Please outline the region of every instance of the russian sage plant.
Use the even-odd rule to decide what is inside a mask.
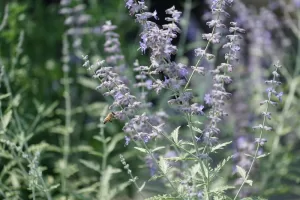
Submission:
[[[205,0],[210,11],[204,15],[208,31],[201,34],[202,38],[191,45],[185,45],[190,25],[186,23],[193,5],[191,0],[185,1],[185,15],[174,6],[164,10],[167,16],[163,25],[158,23],[161,13],[150,10],[144,0],[125,0],[123,8],[140,29],[138,48],[124,50],[126,45],[115,19],[105,22],[101,28],[91,25],[99,19],[92,15],[93,9],[98,13],[96,1],[62,0],[56,11],[64,16],[64,31],[58,34],[62,42],[59,62],[41,60],[46,63],[45,69],[40,66],[41,78],[30,74],[37,65],[25,50],[32,41],[34,20],[28,18],[29,23],[20,23],[23,30],[19,31],[15,18],[24,19],[23,10],[18,3],[11,3],[2,10],[0,28],[0,91],[0,199],[33,199],[62,200],[71,199],[122,200],[129,199],[166,200],[176,199],[189,200],[261,200],[274,194],[297,192],[293,183],[300,180],[297,176],[299,160],[290,151],[297,149],[296,134],[290,135],[299,129],[298,117],[300,53],[300,39],[293,75],[290,69],[282,68],[278,61],[274,65],[274,70],[269,77],[269,67],[274,61],[284,59],[283,49],[292,44],[282,27],[290,29],[295,38],[299,38],[299,0],[292,0],[286,3],[282,0],[259,10],[245,6],[240,0]],[[84,66],[95,80],[86,77],[86,70],[78,67],[82,53],[98,55],[83,55]],[[3,51],[2,38],[12,41],[13,48]],[[288,87],[284,87],[285,99],[278,89],[282,80]],[[284,179],[294,182],[287,187],[283,184],[274,187]],[[98,35],[104,39],[102,50],[98,50]],[[283,16],[275,15],[276,7],[282,9]],[[99,92],[92,95],[86,88],[95,88]],[[40,88],[39,81],[52,84]],[[42,38],[46,41],[53,41],[54,36]],[[55,69],[57,74],[43,75]],[[240,85],[245,85],[250,81],[245,92]],[[137,58],[127,57],[136,53],[140,54]],[[185,54],[191,47],[193,55]],[[46,97],[38,97],[41,90]],[[178,47],[174,42],[180,36]],[[89,103],[94,100],[107,102]],[[100,11],[102,19],[107,17]],[[278,17],[284,18],[282,24]],[[53,102],[53,97],[60,99]],[[253,128],[251,123],[257,123]]]
[[[151,181],[160,179],[167,189],[164,193],[156,195],[148,199],[231,199],[227,190],[236,188],[229,184],[219,185],[218,181],[220,172],[232,156],[223,159],[213,164],[212,155],[226,147],[231,141],[219,143],[218,139],[222,131],[219,127],[220,122],[228,115],[224,106],[232,94],[225,89],[232,81],[230,75],[236,67],[240,48],[240,41],[245,30],[239,27],[237,22],[230,22],[229,30],[224,23],[229,15],[225,9],[234,2],[230,0],[216,0],[210,1],[211,13],[211,20],[206,23],[212,32],[201,35],[203,39],[207,41],[204,47],[195,49],[195,55],[198,59],[195,65],[190,67],[185,64],[173,62],[171,56],[176,55],[177,47],[171,42],[180,32],[179,24],[181,12],[177,11],[174,6],[166,10],[168,17],[164,19],[168,22],[160,27],[155,22],[158,18],[156,11],[150,13],[144,1],[125,0],[126,6],[129,10],[130,15],[134,16],[136,21],[142,27],[140,46],[141,53],[149,55],[150,59],[149,66],[139,65],[138,61],[134,62],[137,82],[134,86],[141,88],[142,95],[137,96],[131,92],[130,83],[124,81],[123,75],[117,62],[107,62],[99,60],[96,64],[91,64],[87,56],[82,56],[85,62],[83,66],[93,71],[93,77],[99,79],[100,84],[97,88],[113,98],[113,102],[109,108],[113,114],[114,118],[124,121],[125,145],[133,144],[135,149],[145,155],[145,160],[151,171]],[[251,142],[258,144],[252,157],[253,159],[247,172],[240,166],[235,166],[242,181],[235,195],[234,200],[238,197],[245,183],[252,185],[249,175],[257,158],[263,157],[259,153],[260,148],[266,141],[263,137],[263,130],[271,130],[266,124],[266,119],[270,119],[269,105],[276,104],[271,100],[272,94],[281,99],[282,93],[275,92],[275,87],[280,82],[277,82],[279,64],[276,64],[276,69],[273,73],[275,79],[265,82],[272,85],[268,90],[268,100],[263,102],[267,107],[263,114],[263,123],[254,129],[260,129],[260,137]],[[163,90],[171,93],[168,103],[175,113],[183,118],[191,136],[183,137],[180,133],[180,126],[170,133],[167,131],[168,117],[161,118],[150,103],[146,103],[147,95],[152,91],[159,95]],[[212,79],[212,88],[210,92],[205,94],[204,101],[207,106],[206,109],[196,98],[194,91],[193,79],[210,72]],[[118,55],[120,51],[116,33],[108,32],[117,28],[108,22],[102,28],[106,38],[105,51]],[[209,52],[212,45],[220,45],[225,53],[223,61],[213,69],[208,69],[202,65],[204,60],[208,61],[215,59],[215,55]],[[146,185],[145,181],[140,187],[125,161],[122,155],[121,160],[130,176],[133,183],[144,198],[142,191]],[[199,121],[199,116],[205,116],[205,123]],[[116,55],[115,59],[124,59]]]

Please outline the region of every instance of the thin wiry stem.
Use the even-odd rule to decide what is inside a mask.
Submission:
[[[144,199],[146,198],[143,194],[140,187],[138,185],[136,181],[136,179],[137,178],[133,177],[131,170],[129,168],[129,164],[127,164],[124,157],[122,156],[124,155],[120,155],[120,158],[123,165],[124,165],[124,169],[127,169],[127,172],[131,178],[131,182],[135,183],[134,184],[134,185],[138,191],[139,193],[142,197]]]
[[[207,177],[205,177],[206,175],[203,164],[203,161],[200,160],[199,165],[200,163],[200,167],[204,177],[206,178],[206,185],[204,186],[205,192],[205,197],[207,200],[211,199],[209,197],[209,172],[208,167],[206,167],[207,169]],[[200,156],[200,155],[197,143],[195,134],[192,128],[192,126],[191,115],[187,115],[186,117],[188,121],[188,126],[191,133],[194,146],[196,150],[197,157]]]
[[[212,42],[213,36],[216,30],[216,25],[215,25],[212,30],[212,36],[208,41],[206,47],[205,47],[203,55],[201,55],[197,62],[195,66],[195,70],[194,68],[184,88],[184,90],[187,90],[193,76],[196,70],[196,66],[197,68],[198,66],[206,53],[209,47],[211,42]],[[220,11],[217,16],[217,20],[219,20],[220,16]],[[220,3],[219,9],[222,5]]]
[[[69,65],[68,67],[66,62],[63,70],[64,74],[63,84],[65,89],[64,93],[65,101],[65,129],[66,131],[64,135],[63,151],[63,155],[64,165],[65,166],[64,171],[68,165],[68,161],[70,148],[70,143],[71,125],[71,102],[70,89],[69,70]],[[63,46],[64,56],[68,56],[68,48],[69,48],[67,39],[66,35],[64,35],[63,40]],[[62,188],[63,192],[67,192],[67,182],[66,177],[63,173],[62,176]]]
[[[99,123],[100,129],[100,137],[101,137],[103,142],[102,143],[103,147],[102,148],[103,152],[102,163],[102,171],[104,171],[106,169],[107,155],[108,157],[107,152],[107,145],[105,136],[104,131],[104,126],[102,124],[104,119],[104,115],[107,109],[105,109],[103,113],[101,115]]]
[[[2,21],[0,25],[0,31],[2,31],[3,30],[7,23],[9,12],[9,4],[6,4],[4,11],[4,15],[2,19]]]
[[[251,171],[258,156],[259,149],[260,145],[260,141],[261,141],[264,130],[265,125],[267,117],[268,116],[264,115],[263,120],[262,127],[260,129],[260,133],[259,138],[257,142],[257,145],[255,153],[249,169],[245,177],[234,198],[234,200],[236,200],[238,196],[244,185],[248,179],[249,176]],[[264,113],[268,113],[269,106],[271,97],[271,95],[268,95],[268,99],[266,108]],[[276,77],[276,76],[274,74],[273,79],[274,82]],[[277,68],[278,69],[277,67],[275,72],[277,72]]]
[[[33,200],[37,199],[36,198],[35,192],[35,188],[32,189],[32,194]]]

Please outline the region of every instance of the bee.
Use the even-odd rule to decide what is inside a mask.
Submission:
[[[105,118],[103,122],[105,124],[108,122],[113,122],[111,121],[115,118],[115,114],[116,113],[112,112],[108,114]]]

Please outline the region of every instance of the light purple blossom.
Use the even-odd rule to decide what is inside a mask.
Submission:
[[[212,99],[210,94],[205,94],[204,99],[204,100],[206,104],[211,105],[212,103]]]

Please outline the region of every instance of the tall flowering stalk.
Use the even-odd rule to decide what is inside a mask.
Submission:
[[[211,21],[207,22],[207,25],[212,29],[211,33],[201,35],[203,39],[208,41],[204,49],[200,48],[195,50],[196,56],[200,56],[196,64],[193,68],[193,70],[184,88],[185,91],[188,88],[194,74],[199,71],[202,73],[202,68],[198,68],[203,58],[205,58],[208,60],[214,59],[214,55],[212,54],[207,53],[208,49],[210,46],[210,44],[215,44],[220,42],[221,34],[220,32],[217,32],[217,28],[222,28],[227,27],[222,23],[223,15],[227,16],[229,15],[224,9],[226,4],[230,4],[234,1],[232,0],[215,0],[211,1],[211,10],[213,18]]]
[[[204,68],[198,66],[203,58],[210,60],[214,58],[214,55],[207,52],[210,44],[220,43],[221,37],[221,32],[218,32],[218,29],[226,27],[222,22],[224,16],[228,16],[228,13],[224,10],[225,4],[231,4],[232,1],[218,0],[220,1],[212,1],[211,8],[214,18],[206,24],[212,29],[212,33],[203,34],[203,39],[209,41],[204,49],[199,48],[195,50],[196,56],[200,57],[196,65],[192,67],[193,71],[190,75],[186,66],[180,63],[171,62],[170,58],[171,54],[175,54],[177,50],[171,43],[172,39],[176,37],[176,34],[180,31],[177,25],[181,13],[176,11],[174,7],[166,10],[166,14],[171,14],[172,18],[166,18],[169,24],[163,25],[161,30],[154,22],[147,20],[152,17],[156,19],[158,14],[154,11],[153,13],[144,11],[147,9],[143,1],[126,1],[131,14],[135,16],[138,22],[142,25],[143,29],[141,36],[140,48],[144,54],[147,48],[150,50],[150,57],[151,65],[148,69],[148,75],[152,77],[153,81],[152,88],[158,93],[163,89],[167,89],[173,92],[174,97],[167,102],[171,105],[175,105],[176,109],[183,113],[188,123],[192,136],[194,146],[196,153],[196,157],[199,158],[200,168],[203,175],[209,167],[208,161],[202,163],[201,159],[210,157],[204,154],[207,146],[213,146],[216,142],[215,134],[220,132],[216,124],[225,114],[221,107],[224,103],[224,99],[231,95],[225,91],[224,83],[231,83],[231,78],[226,75],[225,71],[232,72],[232,66],[230,63],[237,58],[237,52],[239,49],[238,41],[241,37],[236,33],[244,32],[244,30],[238,27],[236,23],[231,23],[230,31],[233,35],[228,35],[229,42],[223,47],[231,50],[225,55],[226,63],[222,63],[216,70],[212,70],[214,81],[214,90],[212,91],[211,100],[209,103],[212,107],[209,117],[211,121],[210,125],[207,127],[203,136],[205,147],[202,153],[200,153],[195,132],[203,133],[193,125],[192,115],[204,115],[203,106],[193,102],[193,93],[188,88],[192,78],[196,72],[202,74],[204,73]],[[205,177],[204,196],[205,199],[209,199],[209,181],[210,183],[209,171]],[[156,79],[152,76],[161,72],[165,75],[165,80]]]
[[[209,40],[204,50],[200,48],[195,50],[197,56],[201,56],[195,66],[192,67],[193,71],[190,75],[186,65],[179,63],[171,62],[170,55],[176,53],[177,49],[171,43],[172,39],[176,37],[176,34],[180,31],[177,25],[181,13],[176,11],[174,7],[166,10],[166,14],[171,14],[172,18],[166,18],[169,24],[163,25],[162,30],[153,22],[147,20],[152,17],[156,19],[158,14],[154,11],[153,13],[145,11],[147,8],[143,2],[127,1],[127,5],[132,15],[134,15],[143,28],[141,35],[140,49],[144,52],[148,49],[150,50],[150,57],[151,65],[148,69],[148,75],[152,77],[153,81],[152,88],[158,93],[163,89],[167,89],[173,92],[174,98],[168,101],[169,105],[174,105],[176,109],[184,114],[191,132],[197,160],[200,164],[199,166],[203,175],[209,167],[208,161],[204,162],[201,159],[209,157],[204,154],[206,147],[202,153],[199,150],[195,132],[203,133],[195,127],[191,117],[194,115],[204,115],[203,106],[193,102],[193,93],[188,88],[192,78],[196,72],[202,74],[204,73],[204,68],[198,66],[203,58],[210,60],[214,58],[214,55],[207,52],[211,43],[214,44],[219,43],[221,38],[221,33],[216,30],[226,27],[222,22],[223,16],[228,14],[224,10],[225,4],[231,4],[232,1],[221,1],[213,1],[211,7],[214,18],[206,24],[213,30],[208,34],[203,34],[203,39]],[[225,70],[232,72],[231,61],[236,59],[239,49],[238,40],[241,37],[236,32],[244,32],[244,30],[237,27],[236,23],[232,23],[230,31],[233,35],[228,35],[229,42],[223,47],[230,48],[229,53],[226,54],[225,58],[227,62],[221,65],[215,70],[210,71],[214,74],[215,83],[212,98],[213,104],[212,112],[210,112],[211,126],[208,127],[204,135],[204,144],[211,146],[215,144],[213,135],[219,132],[216,124],[224,114],[221,108],[221,104],[224,104],[224,98],[231,95],[224,90],[224,83],[231,83],[230,77],[225,75]],[[209,200],[209,181],[210,183],[209,171],[205,177],[204,198]],[[161,72],[165,75],[165,80],[156,79],[152,76]],[[189,151],[181,147],[175,145],[182,150]],[[223,75],[219,73],[224,72]]]
[[[237,199],[245,183],[252,185],[252,181],[250,179],[249,181],[249,176],[256,160],[258,159],[260,146],[261,147],[265,145],[264,144],[268,141],[264,138],[263,139],[263,134],[265,131],[269,131],[273,129],[267,125],[266,121],[271,119],[271,112],[269,111],[269,107],[272,106],[276,106],[277,102],[272,101],[271,99],[274,95],[274,97],[278,98],[279,101],[282,101],[282,97],[283,93],[282,92],[278,92],[276,91],[276,87],[282,83],[278,81],[277,81],[280,75],[279,76],[278,69],[282,67],[279,63],[279,62],[274,65],[275,69],[272,73],[274,79],[265,81],[266,84],[269,85],[266,92],[267,92],[267,99],[263,101],[259,104],[264,105],[265,105],[265,110],[262,112],[263,118],[262,124],[253,127],[253,129],[258,130],[259,130],[259,137],[255,139],[255,143],[257,143],[256,150],[253,156],[253,159],[250,166],[248,171],[247,172],[243,172],[242,173],[243,169],[239,168],[243,181],[236,194],[233,200]]]
[[[62,60],[64,64],[63,65],[63,71],[64,75],[63,79],[63,83],[65,91],[64,90],[65,104],[65,132],[63,140],[63,159],[61,163],[62,173],[61,171],[62,184],[62,188],[63,192],[66,192],[68,183],[67,178],[64,172],[67,170],[69,163],[70,150],[71,142],[71,135],[73,131],[72,120],[71,108],[72,104],[71,100],[71,96],[70,79],[69,75],[70,69],[69,63],[70,59],[69,45],[68,40],[66,35],[64,35],[63,38],[63,48],[62,50],[63,56]]]
[[[125,76],[124,71],[125,73],[124,55],[123,55],[121,50],[119,38],[120,36],[115,31],[117,27],[110,22],[112,21],[106,21],[104,25],[101,28],[101,33],[105,36],[104,51],[106,54],[106,58],[105,60],[108,66],[110,66],[114,67],[114,71],[120,75],[123,82],[128,82],[127,78]]]
[[[197,116],[204,115],[204,106],[197,102],[193,91],[190,87],[193,76],[197,73],[203,75],[206,70],[201,65],[202,59],[211,60],[216,56],[208,52],[211,45],[223,43],[223,35],[226,30],[226,26],[223,22],[229,15],[225,10],[225,6],[232,4],[233,0],[215,0],[210,2],[212,15],[212,19],[206,24],[212,29],[211,33],[202,34],[203,39],[208,41],[205,48],[196,48],[195,53],[199,59],[190,72],[189,67],[184,64],[173,62],[170,57],[177,53],[177,47],[171,43],[180,31],[178,25],[181,14],[174,6],[166,10],[166,19],[167,23],[161,27],[156,24],[157,12],[148,12],[144,1],[126,0],[126,6],[131,14],[142,27],[140,49],[143,54],[149,53],[151,66],[144,66],[135,61],[134,66],[137,82],[134,86],[140,88],[142,93],[138,98],[130,92],[129,83],[122,79],[122,72],[118,71],[118,63],[124,61],[120,53],[118,35],[113,32],[117,28],[108,22],[103,26],[102,31],[106,36],[105,50],[111,58],[115,55],[117,62],[109,62],[115,59],[109,59],[105,62],[108,66],[104,67],[104,61],[99,61],[96,66],[90,64],[87,55],[83,58],[85,62],[84,66],[93,71],[94,78],[98,78],[101,82],[97,89],[106,89],[105,96],[110,96],[114,99],[109,109],[114,113],[114,117],[125,122],[123,130],[126,134],[125,139],[126,146],[131,142],[136,143],[136,149],[146,154],[146,163],[151,169],[153,179],[164,177],[165,183],[174,191],[163,197],[175,197],[181,199],[203,199],[207,200],[226,197],[224,191],[233,187],[223,186],[227,189],[211,187],[221,169],[231,157],[226,158],[213,168],[211,161],[210,154],[214,153],[230,143],[230,142],[218,144],[218,135],[221,131],[218,126],[220,121],[227,115],[224,108],[225,101],[232,96],[226,89],[226,85],[232,82],[230,75],[234,68],[239,55],[241,35],[245,30],[239,27],[236,22],[230,22],[229,32],[226,36],[227,42],[222,46],[225,51],[224,62],[220,63],[216,68],[208,71],[212,74],[213,83],[211,92],[205,95],[204,101],[210,108],[207,116],[209,120],[203,131],[196,126],[203,123],[194,120]],[[155,115],[147,114],[152,105],[146,101],[147,90],[153,90],[157,95],[165,90],[171,91],[171,96],[168,100],[168,104],[184,117],[190,131],[192,142],[186,141],[179,136],[179,126],[169,135],[165,130],[164,122]],[[162,152],[165,146],[157,147],[160,138],[170,142],[172,148]],[[134,180],[135,186],[140,189]],[[258,143],[264,141],[259,139]]]
[[[82,46],[83,36],[87,34],[92,32],[90,28],[88,26],[87,28],[87,23],[91,20],[91,16],[90,15],[85,13],[86,7],[85,3],[84,5],[80,0],[79,1],[65,0],[61,0],[60,4],[61,6],[59,13],[65,16],[65,18],[64,25],[68,28],[66,32],[66,35],[70,36],[72,39],[72,45],[74,52],[75,56],[79,56],[82,55],[82,50],[83,52]]]
[[[219,121],[221,121],[222,117],[229,115],[223,110],[223,108],[226,99],[230,98],[231,94],[227,92],[225,88],[225,84],[231,84],[232,80],[228,73],[232,72],[233,68],[234,61],[238,59],[237,56],[238,51],[240,50],[239,41],[241,38],[240,33],[244,33],[245,31],[237,26],[237,23],[231,22],[231,26],[229,29],[230,34],[226,36],[229,41],[223,45],[223,48],[227,48],[230,50],[225,55],[225,62],[220,64],[216,69],[210,71],[213,75],[213,88],[210,94],[206,94],[204,99],[206,104],[210,105],[211,107],[210,111],[208,116],[210,120],[209,124],[204,131],[203,140],[206,145],[211,146],[216,143],[217,138],[215,136],[221,132],[217,126]]]

